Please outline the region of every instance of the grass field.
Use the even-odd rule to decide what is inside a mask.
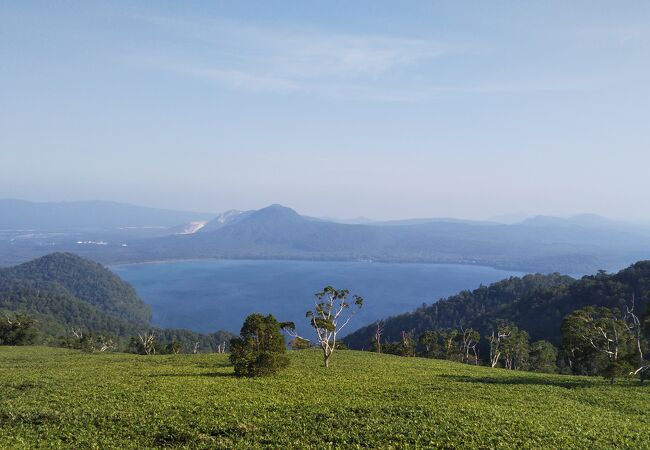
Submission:
[[[124,354],[86,354],[68,350],[39,347],[0,347],[0,448],[131,448],[166,447],[211,448],[299,448],[360,447],[383,448],[425,447],[467,448],[650,448],[650,387],[624,381],[613,387],[600,379],[536,374],[467,366],[450,362],[345,351],[335,352],[330,369],[322,369],[317,351],[291,352],[291,368],[276,377],[263,379],[234,379],[226,355],[139,356]]]

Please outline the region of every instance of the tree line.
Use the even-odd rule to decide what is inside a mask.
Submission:
[[[489,333],[498,320],[507,320],[529,333],[531,341],[545,340],[560,348],[562,319],[572,312],[589,306],[613,308],[625,311],[633,296],[636,300],[635,308],[642,317],[647,307],[650,290],[650,261],[642,261],[613,274],[602,271],[579,279],[557,274],[544,275],[536,274],[510,278],[463,292],[421,307],[414,311],[385,319],[383,337],[388,341],[399,341],[403,330],[410,331],[416,337],[428,330],[471,328],[480,331],[482,336]],[[371,324],[357,330],[344,338],[346,344],[353,349],[366,349],[375,331],[375,325]],[[484,346],[483,353],[489,350]]]
[[[623,309],[589,306],[575,310],[564,317],[561,323],[561,332],[559,349],[547,340],[531,341],[529,333],[508,320],[496,320],[483,335],[476,329],[463,327],[443,329],[427,330],[415,337],[413,332],[402,331],[400,340],[382,341],[384,322],[378,320],[368,350],[376,352],[409,357],[415,356],[455,361],[470,364],[517,370],[580,375],[600,375],[610,380],[612,384],[620,377],[638,376],[642,383],[650,368],[646,357],[650,335],[650,309],[643,317],[639,317],[635,297]]]
[[[402,330],[398,339],[384,339],[385,321],[376,322],[367,350],[407,357],[422,357],[450,360],[472,365],[485,365],[495,368],[581,375],[601,375],[614,383],[617,378],[637,375],[642,382],[650,367],[646,357],[650,335],[650,308],[642,315],[638,302],[634,293],[623,307],[588,306],[573,310],[561,319],[559,346],[543,339],[531,340],[530,333],[508,319],[495,319],[485,328],[464,327],[427,329],[418,334],[411,330]],[[289,365],[283,331],[291,337],[291,347],[296,350],[315,347],[320,349],[324,367],[328,367],[334,351],[345,347],[338,337],[364,302],[359,295],[350,295],[349,290],[328,286],[315,295],[314,307],[306,312],[306,317],[315,334],[314,342],[297,334],[295,324],[277,321],[272,315],[252,314],[244,321],[239,337],[228,339],[217,333],[212,338],[222,340],[209,350],[222,353],[228,352],[237,376],[257,376],[275,373]],[[204,343],[197,339],[198,334],[181,330],[167,330],[145,329],[132,336],[124,349],[111,335],[92,332],[81,327],[71,327],[68,334],[60,338],[60,346],[92,352],[123,351],[147,355],[181,353],[197,353]],[[30,345],[38,340],[33,318],[23,313],[6,313],[0,323],[0,345]],[[599,272],[596,279],[607,279],[607,274]]]

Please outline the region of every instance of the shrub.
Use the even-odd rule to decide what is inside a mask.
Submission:
[[[231,350],[230,361],[234,365],[235,375],[241,377],[245,376],[251,377],[271,375],[289,366],[289,360],[286,354],[286,349],[284,337],[281,332],[282,326],[272,315],[264,316],[260,314],[251,314],[246,319],[241,329],[240,337],[234,338],[230,341]]]

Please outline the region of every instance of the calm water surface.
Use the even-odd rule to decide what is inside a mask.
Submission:
[[[280,321],[295,321],[301,333],[309,334],[304,312],[313,305],[313,294],[329,284],[339,288],[347,288],[365,298],[365,305],[349,325],[348,332],[381,318],[413,310],[424,303],[430,304],[443,297],[454,294],[464,289],[470,289],[521,273],[499,270],[487,267],[438,264],[398,264],[359,262],[252,261],[230,260],[206,260],[139,264],[112,267],[113,271],[134,286],[143,300],[152,306],[154,324],[162,327],[185,328],[207,333],[220,329],[238,332],[245,317],[252,312],[273,313]]]

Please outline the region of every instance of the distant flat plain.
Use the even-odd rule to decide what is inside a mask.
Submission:
[[[245,316],[253,312],[272,313],[281,321],[294,321],[301,333],[309,335],[305,313],[313,304],[314,293],[328,285],[350,289],[352,293],[361,295],[366,301],[346,333],[381,318],[413,310],[423,303],[429,304],[465,289],[470,289],[523,273],[480,266],[445,264],[402,264],[359,262],[326,262],[278,260],[200,260],[121,265],[110,268],[116,273],[134,286],[143,300],[153,307],[153,324],[164,327],[185,328],[203,332],[222,330],[238,332]]]

